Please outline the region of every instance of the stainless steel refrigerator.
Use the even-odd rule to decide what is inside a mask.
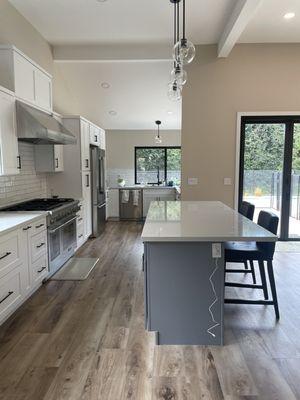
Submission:
[[[106,219],[106,198],[105,175],[105,151],[95,146],[90,146],[91,160],[91,177],[92,183],[91,187],[92,197],[92,236],[95,237],[99,236],[103,231],[105,227]]]

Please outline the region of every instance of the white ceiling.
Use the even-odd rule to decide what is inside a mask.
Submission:
[[[169,0],[108,0],[102,3],[95,0],[9,0],[51,44],[114,43],[169,42],[172,38],[173,32],[173,8]],[[237,0],[187,0],[188,36],[197,44],[217,43],[229,15]]]
[[[106,129],[137,129],[144,130],[155,129],[155,120],[160,119],[162,123],[162,129],[181,129],[181,102],[172,102],[167,97],[167,84],[171,66],[169,62],[122,62],[90,63],[55,63],[55,75],[60,76],[70,90],[72,99],[77,108],[74,112],[79,113]],[[108,90],[101,87],[101,82],[109,82],[111,86]],[[111,116],[108,111],[117,111],[117,116]],[[57,94],[61,88],[54,87]],[[59,108],[64,108],[65,104],[61,104]],[[168,111],[173,111],[172,115],[168,115]]]
[[[264,43],[271,42],[269,43],[292,42],[300,42],[300,0],[263,0],[261,5],[253,18],[250,22],[241,36],[239,42],[244,43]],[[282,17],[289,12],[294,12],[296,15],[294,19],[287,20]]]

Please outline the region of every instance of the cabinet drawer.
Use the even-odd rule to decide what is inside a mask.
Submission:
[[[48,268],[48,259],[47,254],[44,254],[44,255],[36,260],[32,265],[32,284],[35,285],[39,283],[45,278],[47,277],[49,271]]]
[[[30,232],[30,235],[33,236],[37,234],[46,230],[46,218],[42,218],[44,219],[41,219],[32,223],[31,224],[32,228]]]
[[[30,243],[31,241],[31,262],[34,262],[43,255],[46,254],[47,256],[47,232],[45,231],[43,232],[38,234],[32,237],[31,238]]]
[[[8,272],[16,266],[21,262],[21,247],[19,231],[17,230],[6,235],[0,237],[0,276]]]
[[[18,304],[22,297],[21,280],[21,267],[15,269],[0,279],[0,319],[4,318],[10,311],[14,309],[14,307]]]

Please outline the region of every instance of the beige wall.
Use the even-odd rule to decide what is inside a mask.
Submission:
[[[47,42],[40,34],[7,0],[0,0],[0,44],[10,44],[14,45],[22,51],[45,69],[52,74],[53,70],[53,61],[51,47]]]
[[[106,132],[106,157],[109,185],[112,186],[115,184],[118,175],[122,176],[128,184],[134,184],[134,146],[155,146],[154,139],[157,131],[127,131],[111,130]],[[181,146],[181,135],[180,131],[175,131],[163,130],[161,132],[162,142],[161,146]]]
[[[235,157],[236,151],[236,124],[237,112],[258,111],[295,111],[300,110],[300,44],[276,44],[274,45],[237,45],[227,59],[216,59],[216,46],[197,46],[197,59],[188,68],[188,83],[184,90],[183,97],[182,154],[182,172],[183,200],[220,200],[231,206],[234,202]],[[198,177],[200,183],[196,186],[187,186],[187,177]],[[233,186],[224,186],[223,181],[224,177],[232,177]]]

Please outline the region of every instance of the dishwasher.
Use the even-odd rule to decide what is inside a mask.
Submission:
[[[142,220],[143,216],[143,193],[142,189],[119,189],[119,202],[120,220]]]

